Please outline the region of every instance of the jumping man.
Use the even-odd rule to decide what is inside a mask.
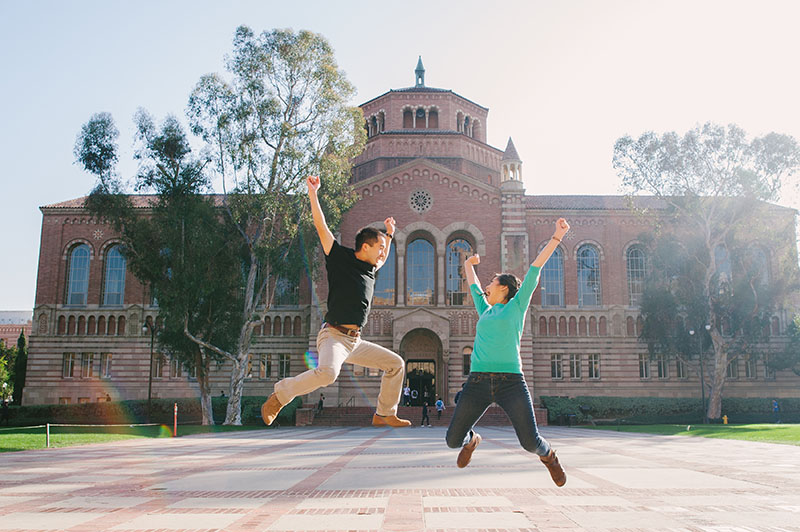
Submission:
[[[404,363],[402,358],[388,349],[361,339],[361,328],[366,324],[373,295],[376,272],[385,264],[396,225],[392,216],[385,220],[385,231],[367,227],[357,233],[354,250],[342,246],[336,241],[325,220],[317,194],[321,178],[311,175],[307,180],[309,198],[311,203],[313,220],[324,251],[328,281],[328,310],[316,341],[319,358],[318,367],[276,383],[274,392],[261,407],[262,419],[268,426],[274,421],[283,406],[296,397],[333,383],[338,377],[342,364],[346,362],[383,371],[376,411],[373,417],[373,425],[399,427],[411,426],[411,422],[397,417],[396,413],[404,379]]]

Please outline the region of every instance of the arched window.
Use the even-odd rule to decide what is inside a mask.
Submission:
[[[405,109],[403,112],[403,128],[412,128],[414,121],[413,112],[409,109]]]
[[[470,372],[471,368],[471,361],[472,347],[464,347],[462,350],[462,376],[468,376]]]
[[[123,305],[124,301],[125,280],[126,268],[126,261],[120,250],[120,246],[114,246],[106,253],[104,280],[103,301],[103,305]]]
[[[393,240],[390,244],[389,254],[384,265],[377,271],[374,290],[373,305],[380,306],[391,306],[395,304],[396,278],[396,256],[394,243]]]
[[[579,307],[594,306],[598,306],[602,304],[601,291],[599,254],[596,248],[591,245],[584,245],[578,250],[577,261],[578,297]]]
[[[434,301],[435,287],[434,264],[434,249],[432,244],[426,240],[421,238],[413,241],[408,245],[407,254],[407,305],[432,305]]]
[[[439,129],[438,110],[430,110],[428,118],[428,127],[431,129]]]
[[[769,265],[766,252],[759,247],[753,247],[749,249],[750,258],[749,256],[749,271],[750,277],[757,280],[757,284],[765,288],[769,283],[770,278]]]
[[[473,254],[472,247],[465,239],[454,239],[447,246],[446,283],[446,297],[448,305],[471,305],[472,302],[470,290],[463,269],[464,261]]]
[[[275,290],[273,300],[273,305],[278,306],[286,306],[297,305],[299,300],[299,291],[298,286],[295,282],[280,276],[276,281]]]
[[[86,305],[87,301],[89,274],[90,251],[88,245],[84,244],[80,244],[72,249],[69,259],[69,269],[68,278],[67,301],[67,305]]]
[[[564,276],[563,255],[561,249],[557,247],[542,269],[541,274],[541,284],[542,306],[549,307],[564,307]]]
[[[637,306],[641,303],[641,299],[644,289],[644,285],[646,274],[646,256],[643,250],[638,246],[632,246],[628,249],[626,258],[627,266],[627,273],[629,296],[629,306]]]
[[[414,127],[417,129],[424,129],[426,126],[426,114],[425,109],[421,108],[417,108],[415,112],[414,119],[415,117]]]

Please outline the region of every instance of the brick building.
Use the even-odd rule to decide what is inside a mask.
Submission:
[[[344,218],[339,239],[352,248],[357,230],[364,225],[380,226],[388,214],[399,223],[388,262],[380,272],[365,337],[397,351],[407,362],[407,377],[419,400],[426,396],[441,395],[449,405],[469,371],[469,357],[477,318],[461,269],[464,257],[476,251],[483,257],[478,274],[485,283],[495,271],[512,271],[520,275],[551,236],[557,217],[565,216],[573,227],[545,268],[533,299],[522,342],[523,368],[534,395],[606,395],[700,397],[698,376],[674,361],[651,360],[637,338],[641,325],[638,305],[647,263],[647,251],[638,238],[653,222],[631,212],[622,196],[526,195],[522,182],[522,162],[510,138],[504,150],[486,144],[488,109],[449,90],[426,87],[421,59],[413,87],[389,91],[361,105],[369,138],[365,150],[354,162],[352,184],[361,199]],[[145,288],[127,272],[110,228],[89,217],[78,199],[44,207],[40,259],[25,401],[31,403],[96,401],[108,394],[114,399],[146,398],[149,378],[150,332],[143,324],[156,320],[158,312]],[[277,379],[306,370],[328,291],[323,278],[312,293],[308,286],[283,291],[256,331],[245,395],[268,395]],[[739,359],[732,362],[726,396],[788,396],[796,393],[798,379],[789,372],[772,375],[760,361]],[[376,399],[380,376],[375,372],[346,364],[337,382],[324,390],[327,404],[367,405]],[[153,397],[195,396],[196,384],[185,370],[156,353],[152,371]],[[785,311],[773,317],[771,333],[779,342],[790,317]],[[225,367],[213,379],[213,393],[228,389]],[[657,213],[661,206],[653,197],[636,199]],[[779,216],[794,216],[794,211],[775,207]],[[147,209],[147,197],[137,197],[140,207]]]

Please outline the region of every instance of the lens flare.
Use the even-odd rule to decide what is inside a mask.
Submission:
[[[318,358],[318,354],[310,351],[306,351],[303,356],[305,365],[307,369],[317,369],[319,361]]]

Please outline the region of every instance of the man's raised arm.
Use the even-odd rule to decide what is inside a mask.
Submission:
[[[308,193],[311,204],[313,221],[322,245],[325,255],[329,254],[335,240],[334,236],[328,227],[318,199],[317,193],[320,186],[320,178],[317,176],[309,176],[306,181],[308,189]]]

